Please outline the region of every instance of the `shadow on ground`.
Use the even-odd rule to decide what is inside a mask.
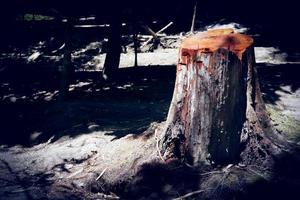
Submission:
[[[142,166],[137,175],[127,186],[122,185],[112,190],[123,199],[171,199],[181,197],[189,193],[190,196],[181,199],[207,199],[230,200],[234,199],[239,200],[245,200],[256,199],[260,200],[271,199],[275,200],[288,199],[298,199],[300,192],[298,188],[300,187],[300,176],[299,169],[300,165],[299,148],[295,148],[293,152],[285,153],[275,158],[275,162],[272,168],[268,169],[262,169],[258,166],[244,166],[246,167],[233,166],[226,171],[226,166],[222,168],[218,167],[214,169],[196,169],[174,162],[166,165],[154,163]],[[95,191],[100,191],[96,187]],[[104,191],[100,189],[103,192],[110,192]]]
[[[65,136],[74,137],[81,134],[87,134],[94,131],[101,130],[108,131],[117,138],[130,134],[140,134],[154,121],[163,121],[166,117],[173,91],[175,75],[175,66],[154,66],[122,69],[118,81],[104,82],[100,77],[99,72],[76,72],[71,85],[69,99],[63,102],[57,100],[58,80],[55,75],[33,71],[23,71],[17,78],[13,78],[16,73],[8,74],[6,78],[1,79],[1,87],[0,120],[1,143],[10,146],[18,144],[29,146],[43,142],[54,136],[53,142]],[[175,163],[169,165],[153,164],[143,166],[138,175],[127,188],[115,188],[114,191],[124,199],[166,199],[170,197],[177,197],[184,194],[201,189],[206,190],[195,195],[191,198],[210,199],[294,199],[299,196],[300,176],[299,170],[300,166],[299,149],[295,148],[293,152],[286,153],[276,158],[270,175],[266,175],[263,170],[256,166],[245,169],[234,168],[225,173],[218,169],[221,173],[210,175],[204,175],[205,171],[198,171],[186,166],[181,166]],[[258,74],[260,79],[265,101],[269,104],[274,104],[281,98],[276,91],[281,91],[283,86],[290,86],[293,92],[300,87],[297,77],[297,65],[262,66],[258,67]],[[37,190],[51,184],[49,174],[34,175],[28,180],[21,177],[16,177],[13,182],[18,184],[25,195],[30,195],[35,192],[26,193],[26,189],[32,184],[36,185]],[[61,194],[70,199],[81,199],[72,191]],[[2,167],[11,170],[7,163],[1,163]],[[91,187],[96,194],[100,189]],[[25,173],[24,177],[31,177]],[[10,174],[16,174],[12,170]]]
[[[101,78],[100,72],[76,72],[71,85],[68,100],[64,101],[58,101],[58,76],[53,72],[44,73],[35,71],[27,70],[22,72],[22,76],[17,77],[13,77],[15,73],[12,72],[6,75],[7,78],[2,79],[1,87],[0,120],[1,144],[12,145],[19,144],[27,146],[47,141],[49,138],[54,137],[53,141],[65,136],[74,136],[81,134],[99,130],[109,131],[118,138],[130,134],[137,134],[141,133],[148,128],[149,124],[155,121],[161,121],[165,119],[172,95],[175,76],[175,66],[152,67],[142,67],[121,69],[120,76],[116,81],[104,82]]]
[[[76,72],[73,78],[70,88],[70,94],[68,100],[62,102],[58,100],[59,80],[59,74],[54,71],[46,71],[40,68],[27,66],[26,70],[21,66],[7,72],[1,74],[0,101],[0,110],[1,108],[0,120],[1,144],[8,145],[14,145],[18,144],[29,146],[46,141],[54,137],[53,141],[65,136],[74,136],[100,130],[110,131],[110,133],[118,138],[122,137],[128,134],[137,134],[141,133],[154,121],[163,121],[166,117],[173,91],[175,76],[175,66],[153,66],[121,69],[118,79],[115,81],[105,82],[101,77],[100,72]],[[298,65],[279,65],[273,66],[259,65],[258,70],[264,101],[269,104],[275,104],[280,97],[276,91],[290,92],[284,90],[283,86],[290,86],[292,92],[300,88],[300,83],[297,76]]]
[[[263,98],[266,103],[273,104],[278,100],[280,96],[275,92],[277,91],[281,91],[285,93],[290,94],[296,91],[300,88],[300,80],[298,76],[299,72],[299,69],[300,65],[298,64],[289,64],[275,65],[271,66],[266,64],[258,64],[258,69],[259,77],[261,84],[261,89],[263,93]],[[292,91],[287,91],[282,88],[284,86],[290,86],[291,90]]]

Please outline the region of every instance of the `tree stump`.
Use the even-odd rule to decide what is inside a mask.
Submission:
[[[197,166],[204,164],[223,164],[239,162],[243,143],[249,140],[249,128],[248,123],[254,124],[253,132],[261,134],[267,132],[271,132],[264,129],[270,129],[269,122],[262,100],[254,67],[255,61],[254,55],[253,38],[242,34],[236,33],[231,29],[218,29],[201,33],[183,40],[179,53],[176,80],[173,96],[164,130],[160,142],[160,153],[165,161],[174,158],[183,160],[188,163]],[[254,150],[257,146],[250,149]],[[269,140],[264,143],[270,143]]]

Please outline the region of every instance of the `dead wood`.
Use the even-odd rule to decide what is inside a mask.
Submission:
[[[271,125],[262,100],[256,72],[253,45],[253,39],[248,36],[236,33],[229,29],[219,29],[201,33],[183,40],[180,50],[175,87],[166,124],[160,144],[161,152],[165,160],[176,158],[196,166],[235,163],[242,160],[248,164],[253,162],[266,163],[270,162],[271,156],[280,152],[279,144],[281,139]]]

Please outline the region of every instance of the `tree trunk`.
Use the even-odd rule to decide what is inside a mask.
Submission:
[[[138,65],[138,39],[136,31],[136,28],[135,31],[133,38],[134,40],[134,55],[135,53],[134,60],[134,67],[137,67]]]
[[[255,63],[253,45],[253,39],[245,35],[235,33],[230,29],[208,31],[191,37],[184,40],[179,51],[179,61],[177,67],[177,74],[174,92],[166,123],[160,144],[160,153],[165,160],[174,158],[178,158],[195,166],[199,166],[203,164],[222,164],[238,162],[241,154],[241,135],[244,139],[246,134],[240,135],[249,131],[245,126],[247,120],[253,120],[252,124],[257,123],[257,129],[261,129],[261,121],[268,125],[268,117],[265,113],[257,80],[255,79],[254,68]],[[255,118],[251,110],[260,115],[261,119]],[[260,110],[256,110],[258,105]]]
[[[108,39],[108,48],[103,69],[103,75],[104,79],[106,79],[114,77],[117,73],[119,66],[121,50],[121,21],[118,19],[113,19],[111,24],[110,25],[110,31]]]
[[[65,46],[63,52],[63,59],[61,71],[60,90],[60,95],[59,95],[61,100],[65,100],[67,98],[69,90],[69,87],[71,76],[74,71],[73,67],[72,66],[71,45],[71,35],[72,23],[68,22],[68,23],[66,26],[64,35],[65,39]]]

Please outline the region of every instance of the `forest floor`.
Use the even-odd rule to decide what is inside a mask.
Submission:
[[[153,188],[143,188],[138,191],[130,188],[120,186],[109,191],[107,189],[109,184],[116,185],[115,181],[132,176],[132,168],[137,163],[146,164],[155,159],[159,165],[160,160],[156,150],[156,141],[155,128],[161,128],[161,124],[166,118],[173,91],[177,57],[177,50],[182,35],[168,39],[162,39],[160,47],[151,51],[151,44],[139,53],[138,61],[139,67],[133,69],[134,55],[130,46],[121,57],[121,71],[124,75],[119,81],[103,82],[100,72],[106,54],[99,53],[102,44],[93,42],[73,52],[74,60],[78,68],[71,85],[69,100],[62,102],[58,100],[58,76],[54,70],[41,75],[40,61],[17,64],[13,67],[1,66],[0,107],[1,111],[0,118],[1,145],[0,150],[0,199],[148,199],[171,199],[195,190],[196,185],[189,185],[188,181],[177,181],[190,178],[195,175],[170,178],[171,174],[163,176],[166,180],[157,183],[157,179],[152,180],[150,176],[159,176],[163,173],[167,173],[163,167],[158,167],[155,172],[148,172],[148,186]],[[259,78],[264,100],[275,128],[287,138],[296,148],[300,147],[300,81],[297,74],[300,63],[299,52],[286,53],[275,47],[257,47],[255,51]],[[252,179],[245,182],[257,184],[246,191],[260,191],[269,192],[285,184],[285,188],[274,193],[279,198],[298,194],[297,189],[300,184],[300,173],[296,171],[300,164],[300,159],[295,154],[296,158],[283,158],[275,168],[280,171],[278,179],[254,166]],[[50,57],[46,55],[39,59],[60,59],[55,55]],[[227,187],[222,183],[218,182],[217,187]],[[217,194],[216,199],[222,199],[222,194]],[[238,177],[230,177],[226,175],[228,181]],[[31,50],[25,59],[30,60]],[[224,168],[219,171],[227,172],[229,168]],[[147,149],[144,153],[138,150],[142,148]],[[242,170],[237,166],[231,170]],[[134,179],[136,185],[142,181]],[[235,196],[245,199],[243,191],[241,196]],[[218,180],[226,177],[221,174]],[[177,182],[175,186],[169,182]]]

